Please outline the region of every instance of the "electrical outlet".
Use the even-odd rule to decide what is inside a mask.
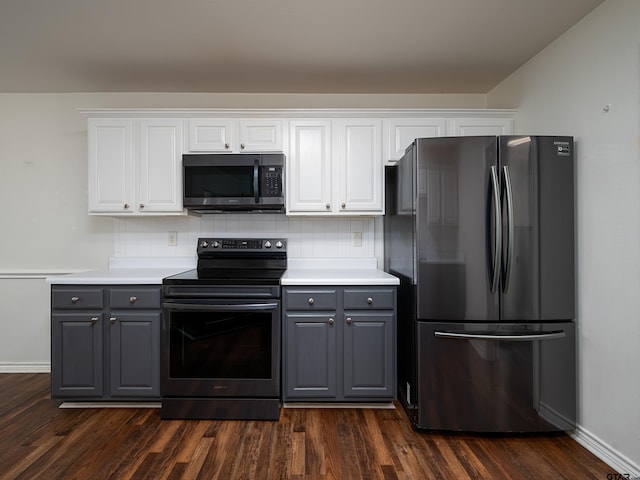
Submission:
[[[361,247],[362,245],[362,232],[352,232],[352,242],[354,247]]]
[[[177,246],[177,232],[175,231],[169,231],[168,234],[168,246]]]

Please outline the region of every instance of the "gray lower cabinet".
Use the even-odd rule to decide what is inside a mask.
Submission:
[[[122,286],[65,286],[53,285],[52,290],[51,357],[52,369],[52,398],[98,400],[160,399],[160,337],[161,315],[161,287],[132,285]]]
[[[283,294],[284,298],[283,396],[285,401],[388,401],[396,398],[396,356],[395,335],[396,287],[286,287]]]

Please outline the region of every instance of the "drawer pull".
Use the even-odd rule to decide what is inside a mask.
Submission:
[[[335,321],[334,318],[329,318],[328,321],[329,325],[333,325]]]
[[[351,317],[347,317],[346,319],[346,323],[349,325],[353,324],[352,323],[352,319]]]
[[[308,299],[308,303],[309,305],[313,305],[315,302],[314,297],[313,299],[312,297]]]
[[[117,317],[111,317],[109,318],[110,324],[114,324],[117,319]]]
[[[71,297],[71,302],[74,304],[78,303],[79,299],[80,298],[76,296],[72,296],[74,297]]]
[[[367,302],[370,306],[373,302],[373,299],[370,297],[367,298]]]
[[[98,317],[92,317],[91,319],[91,323],[94,324],[96,324],[99,319]]]
[[[131,296],[129,299],[130,303],[132,304],[136,302],[137,301],[137,297],[135,296]]]

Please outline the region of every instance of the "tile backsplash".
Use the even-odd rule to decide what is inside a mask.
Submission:
[[[114,257],[142,257],[191,256],[195,255],[197,239],[201,237],[283,237],[288,239],[288,254],[290,258],[329,257],[375,257],[375,219],[368,217],[333,217],[329,218],[305,217],[290,217],[280,214],[215,214],[202,216],[118,218],[115,223],[115,234]]]

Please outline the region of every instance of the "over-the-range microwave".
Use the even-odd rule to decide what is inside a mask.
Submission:
[[[283,212],[285,208],[284,179],[285,156],[281,153],[244,153],[240,154],[183,154],[183,204],[186,209],[201,213],[256,211]]]

